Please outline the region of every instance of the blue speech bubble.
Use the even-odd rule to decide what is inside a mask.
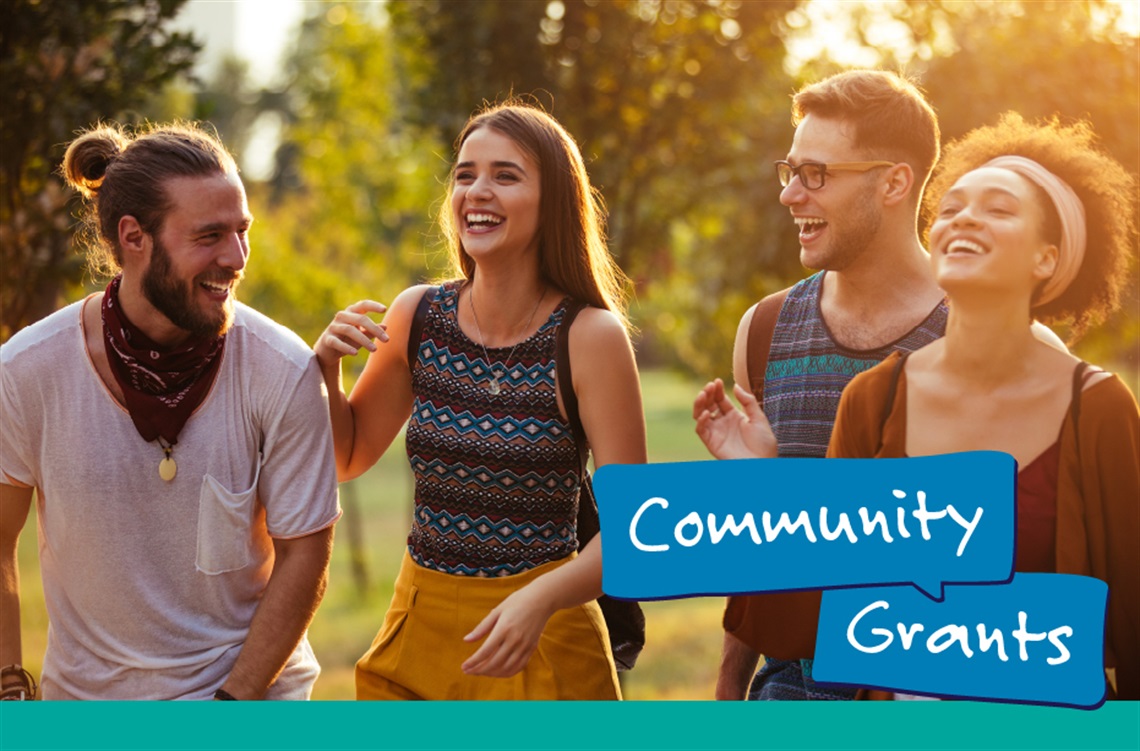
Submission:
[[[1054,574],[1017,574],[1009,584],[947,587],[945,601],[935,603],[909,587],[882,587],[823,592],[812,673],[816,682],[886,689],[906,693],[1087,708],[1099,707],[1106,695],[1103,665],[1105,621],[1108,587],[1103,581],[1085,576]]]
[[[970,452],[937,456],[900,459],[766,459],[639,465],[610,465],[600,468],[594,477],[604,541],[603,589],[609,596],[640,600],[887,584],[913,584],[933,598],[941,598],[943,584],[1006,581],[1012,576],[1014,558],[1016,461],[1008,454],[995,452]]]

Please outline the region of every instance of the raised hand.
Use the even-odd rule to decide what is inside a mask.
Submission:
[[[326,367],[346,356],[356,355],[362,347],[373,353],[377,347],[375,341],[388,342],[386,326],[373,320],[368,313],[383,314],[387,309],[385,305],[371,300],[363,300],[337,312],[333,320],[320,336],[314,348],[318,360]]]
[[[722,379],[717,379],[705,386],[696,397],[693,408],[693,417],[696,421],[696,432],[712,456],[719,459],[752,458],[768,458],[777,456],[777,443],[768,421],[753,394],[738,385],[734,386],[734,394],[744,409],[740,410],[728,399]]]

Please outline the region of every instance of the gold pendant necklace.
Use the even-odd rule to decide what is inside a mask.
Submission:
[[[491,361],[485,343],[474,304],[474,282],[469,293],[469,304],[480,340],[480,344],[488,367],[492,368]],[[492,370],[492,377],[487,387],[487,391],[493,396],[497,395],[503,390],[499,379],[505,374],[496,370]],[[545,296],[545,285],[541,295],[522,330],[522,334],[526,334],[541,303]],[[522,340],[519,340],[512,348],[504,362],[509,363]]]
[[[167,445],[160,437],[158,441],[164,453],[164,457],[159,464],[158,471],[160,478],[166,482],[170,482],[175,478],[177,471],[177,465],[172,457],[173,445]]]

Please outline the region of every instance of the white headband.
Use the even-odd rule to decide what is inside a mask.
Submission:
[[[1037,162],[1021,156],[1005,155],[991,160],[982,167],[994,167],[1009,170],[1027,179],[1042,189],[1052,201],[1060,220],[1061,234],[1056,270],[1053,275],[1047,280],[1034,304],[1042,305],[1058,298],[1076,277],[1082,263],[1086,247],[1086,219],[1084,207],[1077,195],[1067,183]]]

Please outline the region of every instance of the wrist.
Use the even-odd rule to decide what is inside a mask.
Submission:
[[[328,348],[319,346],[315,352],[318,368],[321,373],[323,379],[330,388],[340,384],[342,375],[341,364],[341,357],[334,352],[330,352]]]
[[[228,701],[257,701],[263,697],[268,687],[263,685],[259,686],[256,682],[245,675],[244,671],[237,670],[230,673],[222,684],[215,692],[214,696],[215,700]]]
[[[570,605],[561,602],[558,596],[558,588],[553,586],[548,582],[543,581],[544,577],[540,577],[524,588],[532,606],[547,620],[559,610]]]
[[[543,579],[538,578],[512,595],[508,596],[503,602],[507,602],[507,599],[514,599],[512,605],[522,612],[530,613],[547,620],[560,609],[560,605],[555,602],[554,591],[545,586]]]
[[[0,668],[0,700],[14,700],[19,701],[35,699],[36,693],[38,687],[33,676],[18,663]]]

